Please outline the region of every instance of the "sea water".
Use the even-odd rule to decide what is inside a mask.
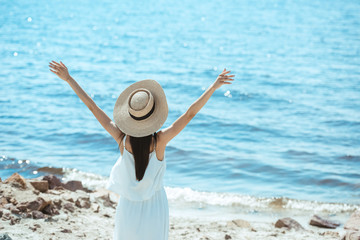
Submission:
[[[0,176],[3,180],[16,171],[29,178],[54,173],[67,179],[72,178],[79,179],[94,187],[104,185],[112,167],[120,155],[116,141],[106,132],[69,85],[49,71],[48,62],[55,60],[65,62],[72,76],[97,104],[111,119],[115,101],[122,90],[135,81],[154,78],[163,86],[169,106],[169,114],[163,128],[170,126],[208,87],[225,67],[236,75],[232,85],[226,85],[217,90],[204,107],[177,137],[170,142],[166,150],[167,169],[164,180],[169,198],[198,204],[235,206],[243,204],[254,209],[259,205],[267,207],[272,202],[278,206],[302,209],[307,206],[317,209],[317,202],[327,202],[319,208],[335,206],[334,212],[352,210],[360,201],[360,3],[356,1],[215,1],[80,1],[0,1],[0,84]]]

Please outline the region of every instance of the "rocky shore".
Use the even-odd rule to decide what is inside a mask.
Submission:
[[[77,180],[64,182],[52,175],[31,179],[25,179],[15,172],[11,177],[2,182],[0,177],[0,240],[33,239],[112,239],[115,210],[119,196],[105,189],[88,189],[83,186],[82,182]],[[302,225],[292,218],[274,219],[273,223],[258,221],[247,221],[243,219],[236,219],[229,221],[211,221],[204,219],[177,217],[171,216],[170,208],[170,230],[169,239],[248,239],[329,239],[360,240],[360,211],[355,211],[345,223],[337,222],[315,214],[309,221],[308,226]]]

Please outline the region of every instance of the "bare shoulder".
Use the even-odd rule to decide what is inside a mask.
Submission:
[[[125,134],[123,133],[116,139],[115,139],[117,143],[117,144],[119,147],[121,154],[123,154],[124,147],[123,142],[123,138],[124,140]]]
[[[162,130],[158,131],[156,135],[157,135],[157,147],[161,148],[165,148],[167,144],[167,143],[164,138],[164,132],[165,131]]]

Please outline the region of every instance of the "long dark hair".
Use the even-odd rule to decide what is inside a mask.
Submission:
[[[136,177],[138,181],[141,181],[145,173],[145,171],[148,165],[149,161],[150,145],[151,145],[152,135],[148,135],[143,137],[135,137],[127,135],[130,137],[130,143],[135,161],[135,169]],[[155,132],[154,137],[156,137],[156,133]],[[120,145],[119,143],[119,147],[120,149]],[[124,147],[125,149],[125,145],[124,143]]]
[[[136,137],[130,136],[130,142],[133,154],[135,161],[135,165],[136,177],[138,181],[142,180],[149,161],[150,146],[152,138],[152,134],[147,136],[141,137]]]

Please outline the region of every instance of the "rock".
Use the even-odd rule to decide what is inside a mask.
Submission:
[[[284,219],[280,219],[275,223],[275,227],[278,228],[282,228],[284,227],[288,229],[289,230],[293,229],[298,230],[304,230],[304,229],[298,222],[291,218],[282,218]]]
[[[5,213],[5,215],[4,213],[1,219],[1,220],[5,221],[10,220],[11,216],[10,213]]]
[[[25,212],[27,210],[27,206],[28,202],[23,202],[16,205],[17,210],[18,208],[21,212]]]
[[[2,234],[0,234],[0,240],[12,240],[12,238],[6,233]]]
[[[56,211],[54,210],[56,210],[54,205],[52,203],[48,205],[41,211],[45,214],[52,215],[54,215]]]
[[[226,234],[225,237],[225,239],[232,239],[232,237],[230,235]]]
[[[358,210],[353,213],[345,224],[343,229],[355,231],[360,231],[360,210]]]
[[[39,172],[43,172],[51,174],[49,175],[54,175],[54,174],[58,175],[62,175],[66,172],[63,171],[63,168],[47,167],[41,167],[36,170]]]
[[[11,216],[11,212],[9,210],[5,210],[4,208],[2,218],[3,222],[4,221],[10,220]]]
[[[241,228],[247,228],[251,229],[252,228],[249,222],[246,221],[241,219],[235,219],[237,220],[232,220],[233,223],[237,226]]]
[[[0,218],[1,218],[3,214],[3,210],[1,208],[0,210]]]
[[[42,181],[31,181],[30,184],[37,190],[41,192],[46,192],[49,188],[49,186],[48,181],[44,180],[40,180]]]
[[[53,189],[59,186],[63,186],[63,185],[60,180],[60,179],[53,175],[47,175],[49,176],[44,176],[42,180],[44,180],[48,181],[49,187],[49,189]]]
[[[100,205],[95,203],[96,204],[92,204],[91,208],[93,212],[98,213],[100,209]]]
[[[33,219],[40,219],[45,218],[45,215],[40,211],[33,211],[32,214]]]
[[[20,218],[12,216],[11,215],[10,221],[10,225],[15,225],[16,223],[20,223]]]
[[[319,235],[332,237],[332,238],[336,239],[340,239],[340,234],[338,232],[332,231],[325,231],[327,232],[319,233]]]
[[[52,202],[50,201],[45,201],[43,198],[39,197],[37,199],[33,201],[28,203],[27,205],[27,209],[31,210],[32,211],[34,210],[41,211],[48,205]]]
[[[16,199],[13,197],[11,197],[7,199],[9,203],[13,203],[11,204],[16,205],[18,203]]]
[[[33,226],[32,228],[30,225],[29,230],[30,228],[33,232],[37,230],[37,227]]]
[[[56,190],[60,190],[58,191],[66,190],[63,186],[57,186],[53,189]]]
[[[66,203],[63,205],[64,209],[65,209],[73,213],[75,209],[72,203]]]
[[[280,197],[276,197],[270,202],[269,203],[269,207],[279,209],[283,208],[286,204],[286,202],[284,198]]]
[[[98,189],[93,193],[92,192],[91,196],[93,199],[100,200],[106,208],[107,207],[114,207],[115,202],[113,201],[117,201],[117,195],[113,194],[112,196],[109,191],[105,189]]]
[[[360,240],[360,231],[347,231],[346,234],[345,239],[348,240]]]
[[[33,215],[29,212],[23,212],[22,214],[21,212],[21,217],[24,218],[31,218],[32,216]]]
[[[105,189],[99,188],[101,189],[98,189],[93,193],[90,195],[94,196],[95,199],[99,199],[98,198],[105,200],[107,198],[109,198],[109,191]]]
[[[55,219],[51,217],[48,218],[43,221],[48,222],[58,222],[58,219]]]
[[[15,207],[11,209],[11,213],[16,214],[20,214],[20,210],[17,208]]]
[[[72,180],[74,181],[69,181],[63,185],[64,188],[69,190],[71,191],[82,190],[84,189],[81,181],[80,181]]]
[[[114,207],[113,204],[114,203],[109,200],[104,200],[103,205],[106,207]]]
[[[59,196],[62,195],[62,191],[53,189],[49,189],[47,192],[48,194],[57,195]],[[56,188],[58,188],[57,186]]]
[[[39,195],[40,193],[40,191],[35,189],[34,188],[33,192],[35,195]]]
[[[37,201],[33,201],[29,202],[27,205],[26,203],[26,208],[30,210],[31,211],[33,211],[38,210],[41,204],[42,203],[40,203]]]
[[[5,205],[9,203],[6,198],[7,197],[1,197],[0,200],[0,207]]]
[[[69,229],[64,229],[62,230],[61,231],[61,232],[66,233],[71,233],[73,232]]]
[[[81,197],[77,199],[75,203],[76,206],[80,208],[87,208],[87,209],[91,207],[90,199],[89,198],[85,198]]]
[[[327,219],[321,218],[320,216],[316,215],[314,215],[311,220],[309,224],[313,226],[315,226],[323,228],[329,228],[334,229],[340,225],[341,224]]]
[[[61,207],[62,201],[61,199],[57,199],[52,202],[55,204],[56,208],[60,210],[62,206]]]
[[[23,189],[26,189],[26,182],[24,178],[20,175],[18,173],[14,173],[14,174],[9,177],[9,178],[4,181],[4,183],[8,184],[9,182],[12,186],[21,188]]]

